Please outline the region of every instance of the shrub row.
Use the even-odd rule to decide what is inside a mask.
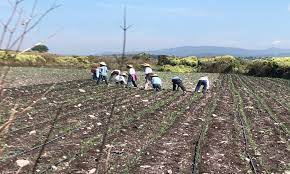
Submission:
[[[276,58],[278,57],[268,59],[246,60],[247,59],[236,58],[232,56],[219,56],[211,58],[202,58],[190,57],[180,58],[174,57],[160,56],[158,60],[159,69],[160,71],[181,72],[196,72],[219,73],[237,73],[258,76],[278,77],[289,78],[290,80],[290,57]]]

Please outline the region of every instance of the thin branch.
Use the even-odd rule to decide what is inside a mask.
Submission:
[[[32,170],[32,174],[35,174],[36,172],[37,167],[45,148],[50,136],[53,131],[55,127],[55,125],[57,122],[58,118],[61,113],[62,109],[62,105],[57,112],[56,115],[53,120],[52,120],[50,129],[43,143],[36,159]]]
[[[101,159],[104,152],[103,153],[107,139],[108,133],[109,127],[110,129],[111,119],[112,119],[114,115],[114,111],[117,103],[117,94],[116,92],[112,107],[110,113],[109,117],[107,121],[106,128],[105,126],[105,131],[102,138],[102,144],[101,142],[100,152],[99,156],[95,159],[96,163],[97,174],[100,172],[99,169],[99,165],[100,159]]]
[[[36,17],[35,12],[35,11],[37,4],[38,0],[34,0],[34,1],[30,15],[30,16],[26,22],[24,22],[24,32],[26,31],[29,26],[29,25],[34,18]],[[21,46],[24,39],[24,36],[22,37],[21,38],[17,48],[17,52],[19,50]]]
[[[11,0],[8,0],[8,1],[12,8],[13,8],[14,4],[15,3]],[[21,12],[17,10],[15,11],[19,14]]]
[[[14,26],[15,27],[8,31],[10,32],[6,47],[6,51],[7,50],[9,49],[9,45],[10,45],[14,34],[17,29],[17,28],[19,25],[22,17],[23,11],[21,8],[20,11],[18,13],[18,18]]]
[[[131,25],[130,25],[125,29],[127,30],[133,26],[133,24]]]
[[[4,41],[8,28],[13,19],[15,15],[19,4],[25,0],[18,0],[16,1],[15,2],[12,8],[13,8],[10,16],[5,24],[1,35],[0,42],[0,50],[2,47],[2,45]]]
[[[24,53],[30,50],[34,47],[38,45],[44,44],[46,41],[56,36],[58,32],[59,31],[61,30],[57,30],[57,31],[48,37],[46,38],[48,39],[39,42],[33,45],[33,46],[26,49],[25,49],[19,53],[17,54],[19,55]]]
[[[32,24],[29,28],[27,24],[25,28],[25,29],[21,35],[10,45],[9,49],[12,49],[19,41],[19,44],[17,50],[18,52],[19,50],[21,45],[24,39],[24,38],[26,35],[28,33],[38,25],[43,19],[47,15],[52,11],[60,7],[61,6],[60,4],[58,5],[55,4],[52,6],[41,15],[37,20],[37,21],[34,22],[34,24]]]

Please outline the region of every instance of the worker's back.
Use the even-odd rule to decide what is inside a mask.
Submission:
[[[202,80],[209,81],[208,78],[208,76],[203,76],[198,80]]]
[[[152,84],[156,84],[161,85],[162,83],[161,79],[158,77],[152,77]]]

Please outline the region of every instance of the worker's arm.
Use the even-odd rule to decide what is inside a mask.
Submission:
[[[210,87],[210,83],[208,79],[207,81],[207,84],[208,88],[207,86],[208,90]]]
[[[96,72],[94,73],[96,73],[96,77],[99,78],[99,71],[101,70],[97,69],[96,68]]]
[[[122,79],[125,85],[126,83],[127,85],[127,82],[125,78],[123,76]]]

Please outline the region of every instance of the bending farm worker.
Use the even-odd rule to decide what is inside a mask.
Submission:
[[[127,75],[126,73],[124,73],[117,75],[115,78],[116,84],[120,84],[123,85],[127,84],[125,78]]]
[[[115,76],[116,78],[116,76],[121,74],[121,71],[116,69],[117,70],[113,70],[111,73],[109,80],[110,82]]]
[[[186,95],[186,89],[183,84],[182,79],[178,76],[176,76],[172,78],[173,90],[173,91],[177,91],[180,87],[182,90],[184,95],[185,93]]]
[[[194,93],[196,92],[200,92],[200,87],[203,86],[203,93],[204,95],[209,88],[209,83],[210,85],[209,81],[208,76],[202,76],[198,81],[198,82],[195,89]]]
[[[97,80],[97,76],[96,71],[98,67],[99,66],[95,64],[95,65],[92,66],[91,69],[92,80]]]
[[[150,76],[153,72],[153,71],[150,64],[144,63],[146,64],[142,64],[142,65],[144,68],[145,80],[145,84],[144,89],[147,90],[149,86],[149,83],[151,79],[150,80],[151,77]]]
[[[105,62],[100,62],[99,73],[99,77],[97,81],[97,84],[101,84],[99,83],[105,81],[105,82],[108,86],[108,83],[107,76],[108,70],[107,66]]]
[[[134,87],[137,87],[136,80],[137,82],[137,77],[136,72],[133,66],[134,65],[127,65],[128,70],[129,68],[128,78],[128,82],[127,86],[131,86],[133,84]]]
[[[152,76],[151,74],[151,82],[154,90],[156,91],[160,91],[162,87],[162,80],[159,78],[157,74],[153,74]]]

